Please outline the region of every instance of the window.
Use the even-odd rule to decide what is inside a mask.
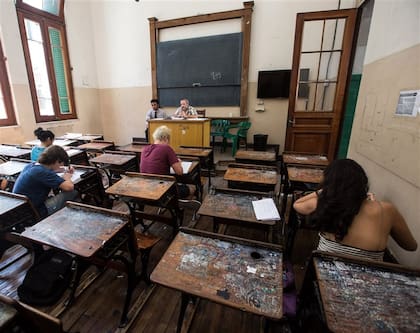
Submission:
[[[35,114],[36,122],[42,122],[77,118],[74,106],[73,89],[70,68],[64,20],[64,0],[16,0],[16,4],[21,35],[27,69]]]
[[[12,98],[9,80],[8,78],[6,66],[6,58],[4,55],[0,40],[0,126],[16,125],[16,120],[13,108]]]

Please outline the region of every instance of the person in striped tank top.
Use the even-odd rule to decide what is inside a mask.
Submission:
[[[366,259],[382,260],[390,235],[403,249],[414,252],[417,248],[417,242],[414,238],[404,218],[393,204],[389,202],[376,200],[375,196],[368,192],[369,188],[367,175],[361,166],[352,159],[339,159],[334,161],[324,170],[323,179],[319,190],[300,198],[294,202],[293,207],[299,214],[310,215],[320,230],[320,240],[318,246],[319,250],[348,255]]]

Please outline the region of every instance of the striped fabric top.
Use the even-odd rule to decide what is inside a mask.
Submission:
[[[318,246],[318,250],[325,251],[338,254],[348,255],[362,259],[368,259],[378,261],[383,261],[384,251],[370,251],[357,248],[341,244],[335,241],[330,240],[324,237],[323,233],[319,233],[319,237],[320,237]]]

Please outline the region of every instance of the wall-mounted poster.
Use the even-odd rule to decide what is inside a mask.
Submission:
[[[416,117],[418,112],[420,114],[420,90],[411,90],[409,91],[400,91],[400,95],[395,113],[395,115],[401,116],[405,116]]]

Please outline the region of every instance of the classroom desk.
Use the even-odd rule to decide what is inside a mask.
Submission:
[[[115,149],[121,151],[125,152],[129,152],[136,153],[138,157],[138,158],[140,162],[141,154],[142,152],[145,147],[149,145],[149,143],[133,143],[122,146],[115,147],[117,148]]]
[[[276,167],[257,165],[243,164],[233,163],[228,165],[228,167],[224,175],[224,180],[227,180],[229,188],[241,189],[264,192],[273,192],[277,194],[279,187],[279,178]]]
[[[309,278],[304,282],[315,281],[320,299],[321,313],[329,330],[333,332],[351,333],[358,332],[420,332],[420,270],[389,263],[364,260],[324,252],[315,251],[309,266]],[[309,284],[305,284],[303,288],[310,288]]]
[[[238,150],[235,155],[235,162],[238,163],[256,164],[261,165],[266,165],[275,166],[277,162],[277,157],[275,152],[271,151],[262,151],[242,150]]]
[[[67,202],[64,208],[49,216],[23,232],[21,236],[29,241],[48,246],[74,254],[78,262],[76,276],[69,302],[70,305],[74,298],[74,293],[83,272],[91,263],[104,267],[111,267],[123,271],[128,274],[126,295],[120,322],[120,326],[124,326],[127,322],[127,316],[132,294],[136,283],[135,266],[137,250],[133,229],[129,214],[125,213],[77,203]],[[117,250],[127,244],[131,254],[129,259],[116,254]],[[117,265],[117,261],[121,261],[124,267]]]
[[[62,146],[62,147],[66,146],[70,146],[76,144],[77,144],[77,140],[59,139],[55,139],[53,143],[55,145]],[[40,146],[41,144],[40,140],[36,139],[37,140],[32,140],[24,143],[30,146]]]
[[[29,199],[25,196],[4,191],[0,191],[0,259],[5,251],[9,248],[15,245],[18,241],[18,237],[13,236],[9,233],[21,233],[26,227],[31,226],[39,221],[39,216],[33,207]]]
[[[31,149],[27,149],[14,146],[0,144],[0,155],[3,159],[8,160],[11,158],[30,159],[30,157]]]
[[[324,166],[328,166],[329,162],[329,161],[326,156],[313,154],[296,153],[290,152],[283,152],[282,156],[282,160],[284,164],[289,165],[287,164],[302,165]]]
[[[283,296],[282,279],[282,252],[279,246],[185,228],[181,229],[151,274],[151,281],[182,292],[182,302],[176,332],[180,332],[184,319],[185,311],[191,296],[208,299],[208,300],[267,318],[277,320],[282,318],[282,300]]]
[[[139,172],[139,167],[137,159],[135,155],[129,154],[105,153],[90,159],[89,162],[105,172],[108,177],[110,185],[120,178],[122,174],[128,171],[135,172]]]
[[[248,116],[244,116],[228,117],[224,117],[210,116],[206,118],[208,118],[211,120],[221,119],[226,120],[227,120],[231,123],[229,124],[236,124],[243,121],[249,121],[249,117]]]
[[[207,171],[209,183],[208,186],[211,187],[211,171],[214,170],[214,160],[213,149],[210,147],[198,147],[186,146],[182,146],[175,149],[176,154],[181,158],[190,156],[191,157],[195,157],[200,159],[200,163],[201,169],[205,168]]]
[[[230,225],[232,224],[250,228],[263,229],[269,242],[273,242],[273,229],[277,222],[274,220],[267,220],[265,221],[257,220],[253,208],[252,201],[261,200],[259,199],[270,197],[267,193],[248,191],[243,190],[239,191],[230,189],[224,189],[212,188],[208,195],[205,198],[200,208],[197,213],[202,216],[208,216],[213,218],[213,232],[219,232],[219,224],[225,224]]]
[[[66,134],[57,138],[57,139],[70,140],[77,140],[79,144],[87,143],[94,140],[103,140],[103,135],[99,134],[87,134],[83,135],[82,133],[66,133]]]
[[[178,183],[191,184],[195,186],[197,199],[202,202],[203,192],[203,187],[201,181],[201,171],[199,159],[194,160],[193,156],[191,159],[185,158],[182,161],[184,173],[180,175],[175,174],[171,167],[171,176],[175,176]],[[185,163],[191,163],[188,170],[184,170]]]
[[[6,190],[11,191],[13,188],[15,182],[20,173],[25,167],[27,165],[31,163],[31,161],[27,160],[22,160],[14,158],[4,163],[0,164],[0,178],[3,178],[7,180]]]
[[[206,118],[191,118],[187,119],[151,119],[149,122],[149,133],[153,133],[155,129],[163,125],[165,125],[170,128],[172,132],[171,137],[170,144],[173,149],[186,145],[193,146],[210,146],[210,120]],[[153,137],[149,134],[149,138]]]
[[[106,193],[122,199],[128,206],[131,214],[133,223],[140,223],[144,229],[147,229],[143,222],[143,218],[159,221],[167,224],[173,227],[174,236],[182,222],[182,214],[179,208],[176,184],[175,178],[171,176],[167,176],[128,172],[118,181],[107,189]],[[167,209],[171,216],[169,217],[164,215],[147,213],[143,210],[145,205],[149,205]]]
[[[114,147],[114,143],[110,142],[88,142],[77,147],[78,149],[82,149],[87,151],[88,155],[92,155],[92,157],[96,156],[96,154],[99,154],[104,152],[104,150],[112,149]]]
[[[0,191],[0,233],[15,231],[20,232],[27,226],[35,224],[39,219],[38,215],[27,197],[22,195],[12,193],[4,191]]]
[[[97,168],[89,166],[79,165],[72,165],[74,172],[71,179],[74,184],[75,188],[83,198],[83,202],[88,203],[89,199],[94,199],[96,206],[105,206],[106,200],[106,196],[104,186],[103,188],[102,178]],[[63,176],[60,172],[58,175]],[[85,195],[85,197],[82,196]]]
[[[88,157],[86,151],[78,149],[70,148],[71,149],[66,149],[66,151],[69,157],[70,164],[87,165],[89,165],[89,162]]]

